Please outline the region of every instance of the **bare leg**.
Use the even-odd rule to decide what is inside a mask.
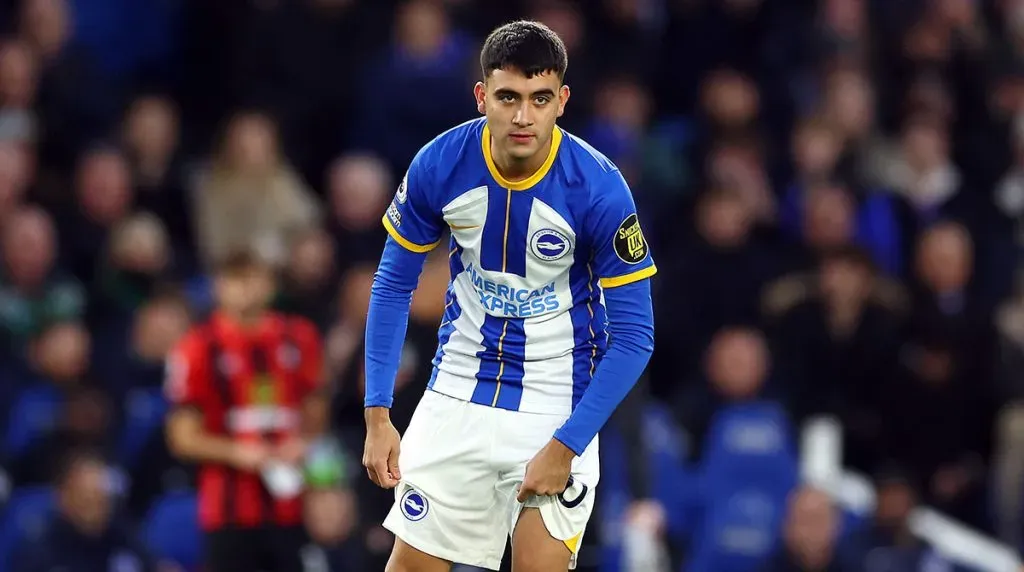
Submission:
[[[513,572],[548,572],[567,571],[572,555],[567,545],[562,541],[551,536],[544,524],[539,510],[535,508],[525,508],[521,513],[513,534],[512,547]]]
[[[386,568],[386,572],[449,572],[451,568],[451,563],[418,550],[396,537],[394,546]]]

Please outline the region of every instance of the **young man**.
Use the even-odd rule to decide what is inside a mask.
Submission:
[[[366,335],[366,439],[364,463],[373,482],[396,491],[396,503],[383,524],[398,536],[387,570],[391,572],[446,572],[454,561],[497,570],[510,533],[515,572],[566,570],[572,566],[593,505],[598,475],[597,433],[643,371],[653,349],[653,316],[648,278],[657,272],[640,228],[630,190],[616,167],[590,146],[555,126],[570,96],[563,79],[568,60],[563,42],[543,24],[519,21],[498,28],[487,38],[481,54],[482,80],[474,89],[478,110],[487,117],[466,123],[439,136],[418,152],[383,219],[389,235],[373,286]],[[411,299],[427,252],[437,246],[445,226],[451,231],[449,254],[451,278],[429,385],[402,440],[388,418]]]
[[[181,459],[199,464],[199,520],[205,535],[206,566],[211,570],[287,572],[304,570],[299,553],[307,541],[302,524],[301,471],[307,443],[324,430],[325,407],[321,393],[321,344],[314,326],[304,319],[272,313],[266,309],[275,290],[273,270],[253,256],[243,253],[231,256],[218,267],[215,282],[217,308],[212,317],[189,331],[169,357],[165,392],[173,407],[166,426],[170,451]]]

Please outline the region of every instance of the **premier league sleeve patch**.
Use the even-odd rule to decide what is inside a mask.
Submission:
[[[397,190],[395,195],[395,199],[398,204],[405,204],[408,198],[407,187],[407,181],[408,175],[405,175],[402,180]]]
[[[616,231],[613,241],[613,247],[618,258],[627,264],[634,265],[643,261],[648,256],[648,247],[641,229],[637,214],[634,213],[625,218]]]

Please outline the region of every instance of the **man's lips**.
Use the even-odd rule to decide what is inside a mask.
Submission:
[[[527,133],[512,133],[508,136],[514,141],[520,143],[525,143],[530,141],[535,137],[533,134]]]

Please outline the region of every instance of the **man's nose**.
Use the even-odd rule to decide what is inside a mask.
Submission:
[[[527,127],[533,124],[532,113],[528,103],[524,102],[518,109],[513,119],[514,124],[519,127]]]

